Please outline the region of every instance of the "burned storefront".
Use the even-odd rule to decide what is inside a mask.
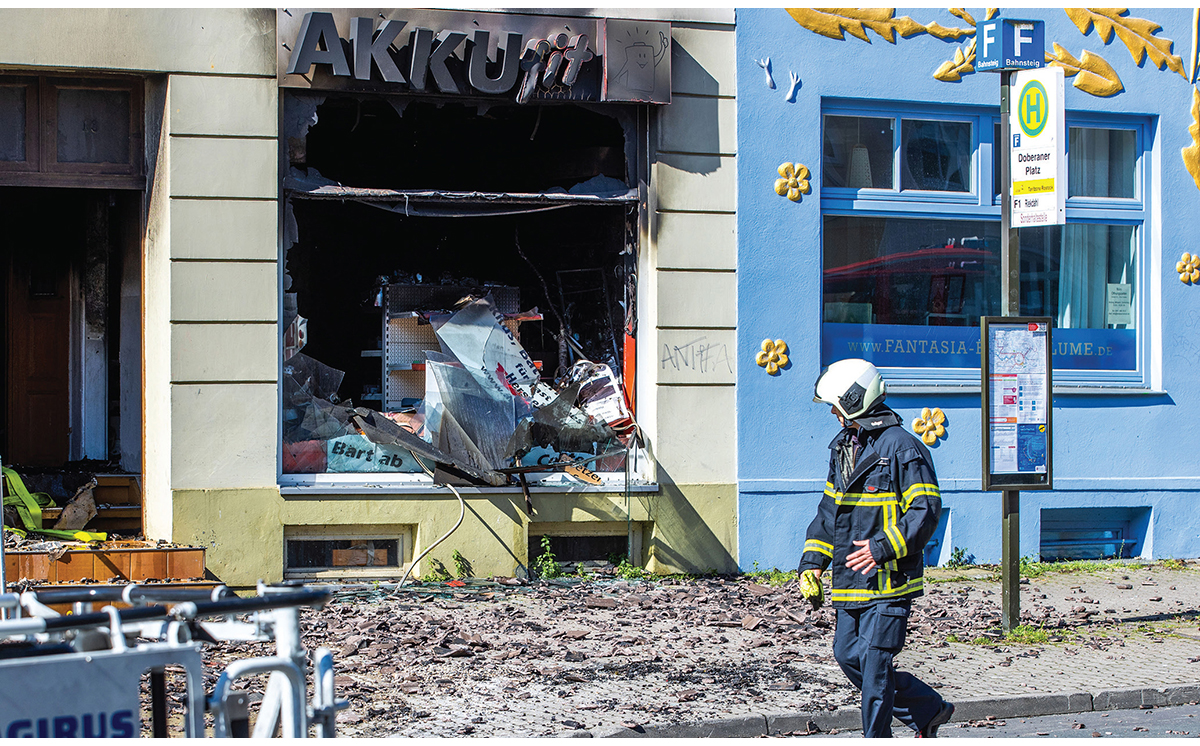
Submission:
[[[25,493],[49,492],[61,506],[97,472],[97,518],[84,529],[132,534],[202,551],[202,573],[236,588],[290,578],[425,578],[441,564],[481,577],[526,574],[548,544],[559,561],[626,559],[655,573],[737,568],[736,403],[736,69],[732,10],[625,9],[617,19],[599,10],[279,9],[6,9],[0,15],[0,193],[5,341],[2,462],[19,465]],[[118,575],[92,555],[72,572],[101,580]],[[195,577],[164,559],[144,577]]]
[[[639,251],[646,218],[645,175],[649,104],[669,102],[669,23],[410,11],[378,21],[344,12],[312,12],[280,24],[280,39],[295,27],[295,48],[281,61],[283,180],[280,482],[285,490],[443,484],[522,488],[526,520],[536,512],[529,485],[621,490],[653,480],[635,419]],[[343,563],[399,567],[414,554],[402,538],[342,536],[325,541],[309,532],[288,537],[287,566],[294,573],[335,569]],[[555,540],[560,550],[624,555],[633,549],[632,531],[603,542]]]

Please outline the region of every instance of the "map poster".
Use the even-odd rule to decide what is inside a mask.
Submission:
[[[1051,489],[1052,393],[1051,319],[1047,317],[983,317],[981,321],[981,378],[983,422],[983,485],[985,490]]]

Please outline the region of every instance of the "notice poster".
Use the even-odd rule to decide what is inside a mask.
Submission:
[[[1121,283],[1108,283],[1106,297],[1106,324],[1112,326],[1133,324],[1132,303],[1132,285]]]
[[[1052,402],[1050,318],[985,318],[982,330],[984,407],[986,412],[984,481],[985,489],[1011,489],[1048,488],[1050,483],[1051,406]]]

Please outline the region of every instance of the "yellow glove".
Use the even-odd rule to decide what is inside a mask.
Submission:
[[[814,611],[820,608],[824,603],[824,590],[816,571],[812,570],[805,570],[800,575],[800,589],[804,598],[810,602]]]

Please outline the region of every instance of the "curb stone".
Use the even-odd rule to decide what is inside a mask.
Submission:
[[[599,738],[702,738],[713,737],[726,738],[759,737],[767,734],[767,717],[757,713],[733,718],[695,723],[645,727],[641,732],[624,726],[604,726],[591,731],[591,736]]]
[[[681,724],[659,727],[647,727],[644,734],[648,737],[694,738],[717,737],[729,738],[744,737],[754,737],[766,735],[766,719],[764,715],[756,713],[738,717],[692,724]]]
[[[1100,691],[1093,696],[1093,710],[1131,709],[1146,706],[1168,706],[1185,704],[1200,701],[1200,683],[1194,683],[1157,687],[1137,687]]]
[[[1086,692],[1067,692],[1012,695],[951,700],[956,707],[951,722],[997,718],[1030,717],[1155,706],[1175,706],[1200,701],[1200,682],[1160,687],[1136,687],[1100,691],[1094,694]],[[646,727],[642,733],[623,726],[604,726],[590,731],[578,730],[560,737],[655,737],[659,738],[752,737],[808,730],[808,723],[812,723],[821,731],[858,729],[862,726],[859,708],[846,707],[833,711],[809,713],[753,714],[735,718],[697,723]]]
[[[833,711],[826,710],[810,713],[786,713],[766,715],[767,721],[768,735],[798,731],[803,732],[809,730],[808,724],[812,723],[819,731],[827,732],[833,729],[845,730],[862,728],[862,719],[860,707],[844,707]]]
[[[1023,694],[959,700],[951,700],[955,707],[951,722],[985,719],[990,716],[997,718],[1028,717],[1046,715],[1086,712],[1094,710],[1093,695],[1087,692],[1049,693]]]

